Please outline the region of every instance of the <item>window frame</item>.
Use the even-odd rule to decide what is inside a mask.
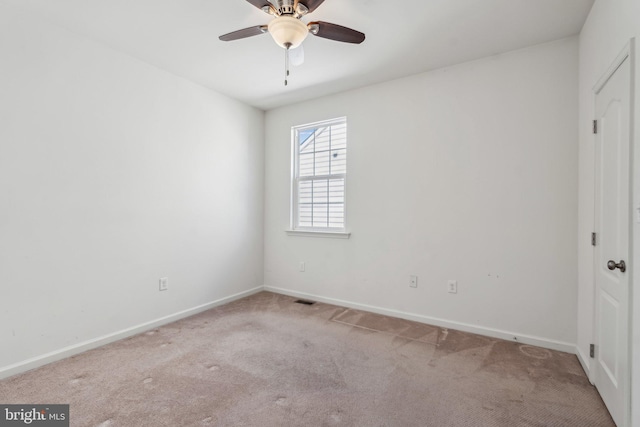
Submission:
[[[348,160],[349,151],[347,117],[343,116],[335,118],[301,125],[292,126],[291,131],[291,190],[290,213],[290,229],[286,232],[291,236],[309,236],[320,237],[349,238],[350,234],[347,230],[347,179],[348,171],[345,163],[345,173],[322,175],[317,175],[300,177],[300,148],[299,137],[300,133],[306,129],[315,128],[324,126],[345,125],[346,139],[345,155]],[[299,226],[299,182],[306,181],[326,180],[329,179],[342,179],[344,183],[343,210],[343,227],[325,227]]]

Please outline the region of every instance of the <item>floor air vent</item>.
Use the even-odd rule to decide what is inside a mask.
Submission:
[[[311,301],[299,299],[300,300],[296,300],[295,303],[306,305],[312,305],[316,303],[315,301]]]

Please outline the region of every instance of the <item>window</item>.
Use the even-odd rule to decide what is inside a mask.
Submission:
[[[345,232],[345,192],[347,141],[347,130],[346,117],[292,128],[293,150],[292,210],[292,230],[323,232]]]

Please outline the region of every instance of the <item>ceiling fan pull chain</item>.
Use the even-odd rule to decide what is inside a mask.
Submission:
[[[285,78],[284,85],[286,86],[288,85],[289,67],[289,51],[291,44],[287,42],[285,52]]]

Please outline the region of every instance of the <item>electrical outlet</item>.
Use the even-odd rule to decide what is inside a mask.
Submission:
[[[455,280],[449,280],[448,283],[448,292],[451,293],[457,293],[457,281]]]
[[[417,285],[418,277],[413,275],[411,277],[410,275],[409,286],[413,288],[417,288]]]
[[[166,277],[159,279],[159,291],[164,291],[168,290],[168,278]]]
[[[305,262],[300,262],[299,267],[299,271],[301,272],[305,272],[306,268]]]

